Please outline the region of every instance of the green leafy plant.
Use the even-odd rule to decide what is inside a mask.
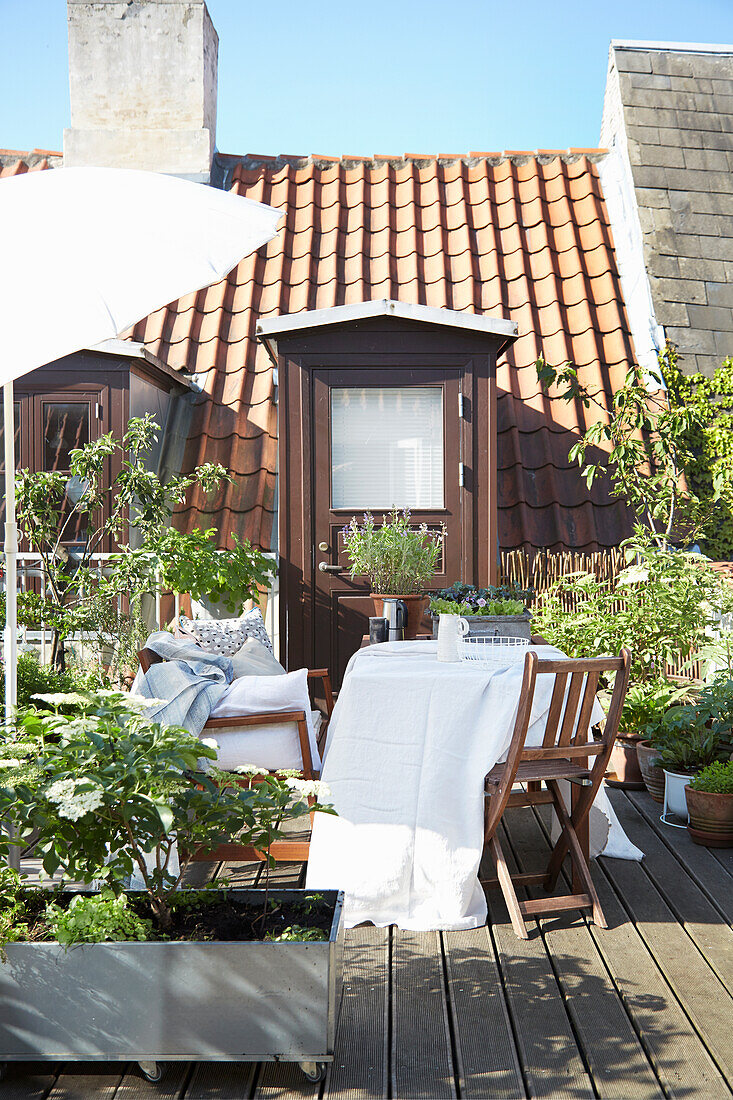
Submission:
[[[523,602],[516,600],[492,600],[486,601],[480,600],[475,604],[460,602],[433,597],[429,605],[429,610],[435,614],[448,614],[480,616],[508,616],[521,615],[524,610]]]
[[[131,572],[123,557],[101,575],[92,558],[109,540],[130,550],[129,558],[135,558],[138,581],[150,566],[150,556],[133,554],[130,547],[131,532],[142,546],[152,543],[168,530],[173,507],[183,502],[189,489],[195,486],[210,495],[223,481],[231,480],[222,466],[205,462],[188,475],[176,475],[164,482],[145,465],[160,428],[150,416],[131,418],[121,440],[108,433],[70,453],[70,472],[20,470],[17,487],[17,509],[20,532],[40,559],[47,583],[47,607],[35,609],[54,631],[53,663],[65,667],[64,638],[83,626],[78,616],[94,614],[93,599],[108,605],[122,597],[130,601],[130,616],[140,619],[140,601],[144,587],[130,584]],[[110,466],[117,471],[110,479],[106,473]],[[69,553],[68,542],[75,543],[74,554]],[[108,637],[104,623],[99,634]]]
[[[664,679],[631,686],[628,691],[621,714],[620,730],[623,734],[650,737],[653,730],[657,728],[668,710],[691,692],[689,686],[675,685]]]
[[[103,882],[117,895],[133,872],[141,879],[159,928],[165,931],[171,924],[171,901],[193,854],[199,849],[213,850],[222,840],[235,836],[266,854],[288,820],[328,807],[308,798],[322,788],[302,790],[297,781],[266,775],[257,782],[244,783],[214,767],[216,747],[180,729],[150,721],[147,702],[109,689],[87,694],[46,696],[47,710],[26,712],[19,718],[16,741],[0,744],[0,816],[15,829],[14,843],[24,846],[33,835],[36,853],[47,876],[61,871],[64,877],[82,883]],[[66,702],[73,702],[82,712],[70,718],[58,712]],[[9,837],[1,835],[0,855],[7,852]],[[181,867],[175,872],[172,856],[177,849]]]
[[[690,786],[693,790],[711,793],[733,795],[733,760],[715,761],[703,768],[690,782]]]
[[[86,691],[102,686],[99,678],[94,672],[84,673],[71,668],[62,672],[51,666],[41,664],[37,655],[33,651],[18,654],[17,673],[17,698],[19,708],[31,705],[34,696],[40,693],[48,693]],[[3,674],[0,678],[0,701],[4,702],[5,683]]]
[[[231,614],[239,614],[247,600],[259,603],[260,589],[268,586],[274,572],[274,563],[246,539],[241,541],[232,533],[233,548],[221,552],[214,547],[217,533],[214,529],[202,531],[197,528],[186,534],[169,527],[146,547],[155,554],[157,568],[163,588],[178,593],[187,593],[197,600],[206,597],[215,603],[221,603]]]
[[[430,531],[424,523],[416,527],[410,523],[410,513],[394,511],[378,526],[369,512],[365,513],[361,524],[355,519],[341,531],[343,545],[350,559],[351,576],[366,575],[369,579],[372,592],[379,594],[405,595],[424,591],[434,574],[441,553],[444,531]]]
[[[278,933],[268,933],[265,937],[266,941],[275,942],[314,941],[324,941],[329,938],[327,933],[321,929],[304,927],[298,924],[294,924],[287,927]]]
[[[128,906],[127,897],[123,894],[117,896],[110,890],[103,890],[98,894],[74,896],[67,907],[63,907],[54,902],[48,903],[45,914],[50,934],[61,944],[67,946],[82,943],[96,943],[114,941],[143,941],[149,938],[152,928],[152,922],[135,914]]]
[[[731,612],[733,589],[700,554],[660,549],[647,531],[637,527],[634,538],[623,544],[628,565],[614,581],[602,581],[590,574],[570,574],[563,577],[542,597],[535,609],[535,629],[571,657],[590,657],[618,653],[623,645],[632,650],[632,679],[634,683],[657,682],[665,677],[667,664],[684,660],[709,640],[709,635],[719,628],[719,616]]]

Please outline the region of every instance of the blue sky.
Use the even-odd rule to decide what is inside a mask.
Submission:
[[[520,0],[373,0],[361,5],[325,0],[313,4],[284,0],[272,6],[250,0],[209,0],[208,6],[220,38],[218,148],[224,152],[356,154],[419,152],[430,153],[594,146],[598,141],[608,48],[611,38],[691,42],[733,43],[733,0]],[[69,124],[65,0],[0,0],[0,147],[61,149],[63,129]]]

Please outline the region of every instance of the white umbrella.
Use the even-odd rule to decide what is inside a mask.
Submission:
[[[17,599],[13,380],[69,353],[113,337],[161,306],[223,278],[242,258],[276,236],[282,212],[251,200],[173,177],[140,171],[94,168],[35,171],[0,182],[0,379],[4,400],[6,623],[4,639],[6,719],[9,723],[16,700],[17,636]]]

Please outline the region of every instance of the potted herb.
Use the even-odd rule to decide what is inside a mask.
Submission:
[[[657,725],[671,706],[679,701],[689,692],[689,688],[675,686],[665,679],[635,685],[629,689],[622,711],[618,735],[611,754],[609,766],[612,777],[607,779],[610,784],[629,789],[644,789],[645,781],[642,764],[650,770],[651,765],[643,751],[639,753],[638,748],[644,736],[649,736],[650,729]],[[662,793],[664,786],[663,775],[656,778],[661,779]],[[649,770],[650,778],[654,778]]]
[[[681,817],[688,816],[684,790],[696,774],[713,762],[726,759],[731,755],[731,718],[733,714],[733,681],[725,677],[706,686],[694,702],[671,707],[664,716],[652,740],[659,764],[665,772],[666,798],[668,808]]]
[[[329,808],[314,801],[322,787],[293,777],[235,776],[215,770],[216,747],[175,727],[164,727],[147,719],[145,703],[113,691],[42,697],[51,709],[21,715],[15,740],[0,744],[0,815],[13,827],[19,845],[34,833],[44,872],[83,884],[102,883],[101,894],[27,888],[6,874],[0,890],[0,927],[5,943],[0,974],[0,1060],[70,1059],[136,1060],[149,1063],[165,1058],[326,1062],[332,1055],[339,978],[340,896],[334,891],[312,896],[303,891],[212,889],[191,892],[179,889],[188,861],[197,849],[211,849],[232,836],[266,853],[289,819]],[[126,880],[134,873],[142,888],[125,890]],[[68,704],[77,709],[71,717],[57,712]],[[7,852],[8,839],[1,838],[0,853]]]
[[[684,790],[689,817],[688,830],[693,841],[704,846],[723,847],[733,847],[733,760],[714,761],[697,774]]]
[[[426,524],[412,525],[409,511],[398,512],[394,510],[378,526],[370,512],[364,514],[362,524],[355,519],[341,531],[343,546],[349,557],[351,576],[365,575],[369,581],[376,614],[381,615],[383,611],[383,602],[386,598],[403,600],[407,607],[406,638],[414,638],[418,634],[427,602],[425,591],[435,573],[442,550],[444,531],[430,531]]]
[[[429,612],[433,618],[433,632],[436,637],[440,614],[454,614],[466,619],[469,625],[469,636],[515,636],[529,639],[531,635],[531,616],[526,606],[532,595],[532,591],[520,589],[514,585],[480,587],[456,581],[450,588],[440,590],[434,593],[429,603]]]

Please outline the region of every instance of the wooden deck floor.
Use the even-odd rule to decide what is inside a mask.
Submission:
[[[239,1100],[248,1096],[273,1100],[320,1096],[333,1100],[491,1098],[525,1097],[704,1098],[730,1097],[733,1087],[733,851],[703,849],[691,843],[686,832],[659,823],[659,807],[645,794],[613,792],[612,797],[627,833],[646,853],[643,864],[600,859],[593,874],[610,926],[606,932],[573,915],[538,921],[526,943],[514,937],[501,897],[492,894],[489,926],[466,933],[413,933],[362,926],[347,933],[344,984],[335,1060],[321,1086],[308,1084],[297,1067],[284,1065],[172,1064],[160,1085],[146,1083],[134,1066],[13,1064],[0,1090],[0,1100]],[[509,819],[509,843],[521,870],[533,870],[546,841],[539,819],[530,811],[516,811]],[[241,867],[242,880],[251,879],[251,870]]]

